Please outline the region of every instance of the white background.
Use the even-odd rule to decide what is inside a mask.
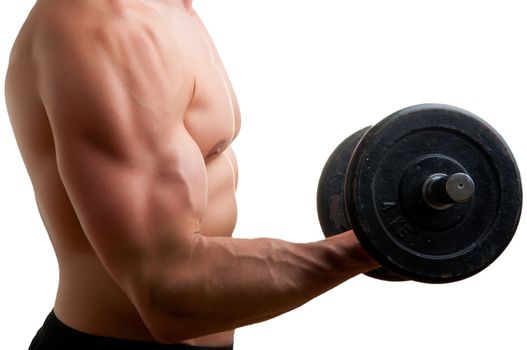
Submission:
[[[242,111],[242,132],[233,147],[239,158],[239,221],[235,233],[237,237],[269,236],[300,242],[319,240],[322,236],[316,216],[315,197],[318,178],[326,158],[340,141],[357,129],[373,123],[401,108],[418,103],[435,102],[457,105],[481,116],[500,132],[514,152],[521,171],[527,175],[525,120],[527,113],[527,9],[522,1],[411,0],[359,1],[265,0],[196,0],[194,5],[214,39],[237,93]],[[505,253],[485,271],[468,280],[446,285],[429,285],[412,282],[388,283],[359,276],[294,311],[270,321],[239,329],[235,343],[236,349],[458,349],[526,349],[527,284],[525,270],[526,228],[521,222],[517,234]],[[25,349],[52,306],[58,278],[54,255],[36,208],[30,183],[14,141],[4,105],[0,102],[0,311],[0,349]],[[10,47],[33,2],[28,0],[0,2],[0,76],[4,76]]]

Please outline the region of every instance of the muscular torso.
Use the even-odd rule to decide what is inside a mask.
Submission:
[[[17,85],[24,85],[23,89],[6,84],[8,101],[13,129],[33,185],[39,209],[59,262],[60,278],[55,307],[55,311],[60,319],[71,327],[92,334],[132,339],[153,339],[132,304],[103,267],[83,232],[58,173],[53,136],[46,112],[38,93],[38,60],[34,59],[34,39],[39,30],[43,30],[40,17],[49,11],[55,11],[71,0],[40,0],[21,31],[13,50],[10,73]],[[240,124],[240,112],[232,87],[210,37],[194,11],[166,5],[161,1],[109,1],[96,1],[97,5],[85,6],[84,14],[89,21],[117,20],[120,15],[118,6],[128,6],[126,15],[148,13],[148,20],[159,19],[157,25],[172,33],[170,40],[175,40],[183,57],[163,56],[162,60],[183,60],[186,74],[185,84],[193,82],[193,94],[185,112],[184,123],[187,130],[201,150],[206,165],[207,179],[207,204],[200,226],[200,232],[205,235],[228,236],[232,234],[236,219],[236,203],[234,195],[237,181],[237,166],[230,144],[239,132]],[[222,333],[184,341],[196,345],[224,345],[232,343],[233,331]]]

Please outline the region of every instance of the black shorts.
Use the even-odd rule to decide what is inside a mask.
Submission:
[[[97,336],[78,331],[64,324],[58,319],[52,310],[32,341],[29,350],[121,350],[167,350],[171,349],[192,350],[232,350],[233,346],[223,347],[210,347],[192,346],[184,344],[179,344],[167,345],[154,342],[146,341],[127,340],[108,337]]]

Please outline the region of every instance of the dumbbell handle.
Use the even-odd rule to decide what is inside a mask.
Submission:
[[[432,209],[442,210],[446,209],[456,203],[461,203],[469,201],[473,197],[475,189],[474,183],[469,175],[462,173],[456,173],[450,176],[443,173],[437,173],[428,177],[423,185],[422,190],[424,200]]]

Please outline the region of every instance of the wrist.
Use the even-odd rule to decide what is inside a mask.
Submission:
[[[362,245],[352,230],[350,230],[327,239],[330,240],[338,240],[343,250],[343,253],[347,262],[347,267],[353,274],[358,274],[370,271],[380,267],[380,265],[367,251]]]

